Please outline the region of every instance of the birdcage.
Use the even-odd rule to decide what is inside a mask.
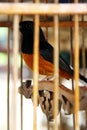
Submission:
[[[87,63],[86,58],[87,46],[86,44],[87,40],[86,36],[87,32],[87,5],[85,0],[80,1],[76,0],[75,1],[69,0],[64,0],[56,1],[58,0],[51,1],[46,0],[41,1],[37,0],[33,1],[17,1],[19,0],[11,1],[10,0],[6,1],[5,0],[0,2],[0,83],[1,87],[0,96],[0,130],[24,130],[31,129],[29,130],[49,129],[59,130],[73,129],[77,130],[82,129],[87,130],[87,115],[86,111],[87,105],[86,100],[87,92],[86,83],[87,85],[86,72]],[[28,29],[31,28],[29,24],[25,26],[21,26],[20,22],[25,21],[33,21],[33,36],[31,41],[31,36],[26,34],[27,29],[22,31],[25,31],[25,38],[30,38],[29,43],[33,40],[33,50],[29,52],[30,56],[29,58],[27,53],[28,60],[28,64],[26,66],[26,58],[23,60],[22,50],[21,47],[23,43],[23,36],[24,32],[22,34],[21,32],[21,27],[24,27]],[[30,35],[32,32],[32,28],[29,33]],[[25,40],[27,43],[28,39]]]

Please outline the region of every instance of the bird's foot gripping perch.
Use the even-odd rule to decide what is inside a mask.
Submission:
[[[46,115],[48,120],[51,121],[53,120],[53,110],[54,106],[52,105],[54,105],[53,100],[53,93],[54,95],[53,90],[53,83],[54,82],[45,80],[43,81],[39,81],[38,92],[39,92],[38,95],[38,103],[39,103],[41,108],[43,112],[44,114],[45,112],[45,116]],[[27,80],[27,81],[22,83],[22,85],[18,88],[18,92],[23,95],[27,98],[31,98],[32,100],[33,90],[33,85],[31,85],[31,80]],[[59,112],[61,108],[61,101],[59,101]]]
[[[53,89],[54,85],[54,83],[55,82],[51,81],[41,80],[43,81],[39,81],[38,86],[38,90],[39,92],[38,97],[38,101],[40,105],[42,110],[46,115],[48,120],[51,121],[53,118],[53,110],[54,106],[52,105],[54,105],[53,101],[54,87]],[[61,107],[61,104],[65,112],[65,114],[69,114],[74,113],[75,102],[74,95],[75,97],[75,92],[67,88],[61,84],[60,86],[59,84],[59,99],[58,99],[59,101],[57,103],[59,102],[59,106],[58,110],[60,111]],[[31,85],[31,80],[27,80],[27,81],[22,83],[22,87],[21,85],[18,90],[20,94],[24,95],[27,98],[32,98],[33,90],[33,85]],[[79,100],[80,104],[80,108],[78,109],[82,110],[86,110],[87,108],[87,88],[86,86],[82,87],[80,85],[79,89],[80,95]]]
[[[26,82],[23,82],[21,86],[18,88],[18,92],[23,95],[27,98],[31,98],[33,91],[31,84],[32,81],[30,80],[26,80]]]

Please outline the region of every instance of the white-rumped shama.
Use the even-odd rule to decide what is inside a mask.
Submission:
[[[32,21],[22,21],[19,23],[20,29],[21,34],[22,32],[22,43],[21,48],[22,52],[22,56],[24,60],[28,67],[32,69],[33,71],[33,55],[34,39],[34,22]],[[45,38],[43,32],[41,28],[40,27],[39,40],[39,74],[46,75],[48,76],[53,75],[54,71],[53,55],[54,49],[48,42]],[[74,70],[66,61],[62,56],[59,56],[59,73],[60,77],[62,77],[68,79],[73,79],[74,75]],[[87,77],[86,79],[83,75],[79,74],[80,79],[87,83]]]

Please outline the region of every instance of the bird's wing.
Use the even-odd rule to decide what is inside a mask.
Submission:
[[[53,51],[54,51],[52,46],[48,44],[50,46],[47,46],[44,48],[40,50],[40,53],[43,58],[48,61],[52,63],[53,65]],[[73,73],[74,73],[72,68],[70,66],[65,60],[62,56],[59,56],[59,69],[61,69],[61,70],[66,72],[67,73],[71,75],[73,75]]]

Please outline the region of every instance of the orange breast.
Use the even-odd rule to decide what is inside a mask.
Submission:
[[[49,75],[48,76],[53,74],[54,68],[53,64],[45,60],[43,57],[39,56],[39,74],[45,75]],[[26,54],[22,53],[22,56],[26,64],[29,68],[33,70],[33,55],[31,54]]]
[[[48,76],[53,75],[54,71],[54,65],[51,63],[47,61],[42,57],[39,55],[39,74],[46,75]],[[28,55],[30,54],[26,54],[22,53],[22,56],[26,64],[29,68],[33,70],[33,55],[32,54]],[[74,77],[65,71],[64,70],[60,70],[59,68],[59,73],[60,77],[63,77],[67,79],[72,78]]]

